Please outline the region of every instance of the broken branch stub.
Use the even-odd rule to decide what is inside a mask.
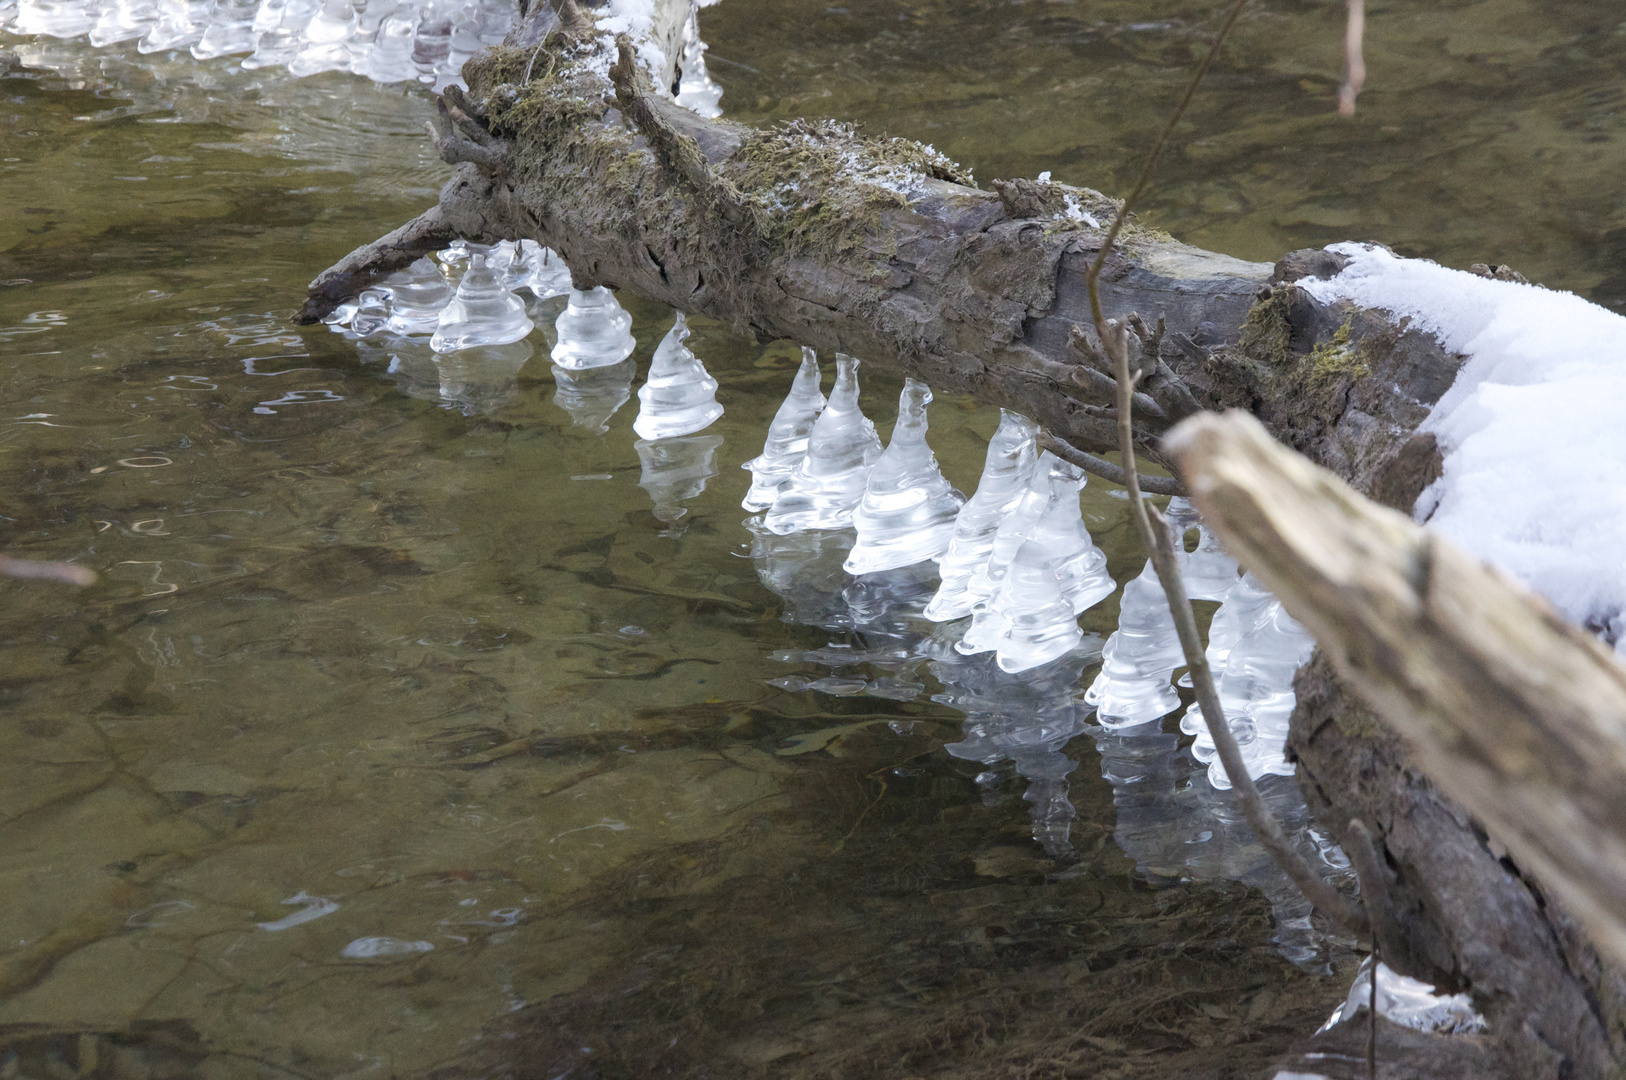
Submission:
[[[1206,523],[1315,636],[1343,678],[1406,740],[1427,776],[1483,822],[1488,832],[1584,923],[1595,944],[1618,962],[1626,962],[1626,671],[1597,639],[1564,620],[1545,601],[1451,543],[1359,495],[1340,479],[1276,443],[1252,416],[1233,412],[1192,418],[1171,432],[1166,442]]]

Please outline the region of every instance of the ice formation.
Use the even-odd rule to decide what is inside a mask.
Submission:
[[[858,360],[837,352],[837,377],[826,407],[812,427],[806,454],[783,486],[763,521],[763,528],[780,535],[803,529],[837,529],[851,525],[853,511],[863,497],[869,472],[883,450],[873,424],[859,409]]]
[[[631,315],[622,309],[613,292],[603,285],[584,291],[571,289],[567,306],[556,321],[558,340],[551,353],[552,361],[560,367],[575,370],[615,365],[628,358],[637,346],[631,332]]]
[[[926,383],[908,377],[899,398],[899,411],[890,442],[870,471],[862,499],[852,515],[858,538],[845,564],[846,571],[856,575],[897,568],[940,557],[952,538],[956,517],[965,499],[946,481],[926,440],[928,406],[933,397]]]
[[[454,296],[454,291],[433,261],[421,257],[403,271],[398,271],[385,278],[382,286],[389,299],[389,316],[383,328],[387,332],[404,336],[433,334],[438,328],[441,312]]]
[[[487,414],[512,401],[518,394],[518,372],[535,353],[530,341],[520,341],[468,347],[451,353],[437,354],[434,361],[439,373],[439,393],[442,401],[469,416]]]
[[[243,53],[245,69],[285,66],[297,77],[332,70],[348,71],[380,83],[418,82],[438,90],[460,83],[464,61],[484,47],[501,44],[515,24],[519,7],[504,0],[117,0],[0,0],[0,31],[61,38],[86,36],[97,47],[138,38],[143,54],[190,47],[199,60]],[[676,100],[704,116],[717,116],[721,90],[707,75],[695,11],[691,8],[684,32]],[[601,38],[629,31],[648,31],[653,23],[651,0],[613,0],[595,13]],[[665,67],[666,58],[647,35],[639,41],[639,54],[652,73]],[[661,86],[660,92],[674,97],[672,88]]]
[[[1043,665],[1078,647],[1083,639],[1077,620],[1080,613],[1116,592],[1116,584],[1107,572],[1105,555],[1094,544],[1082,520],[1078,491],[1085,485],[1082,474],[1076,479],[1053,477],[1050,505],[1015,554],[993,599],[989,603],[990,614],[1002,630],[994,645],[998,666],[1006,672],[1019,672]]]
[[[1465,353],[1469,358],[1419,430],[1435,434],[1443,455],[1443,475],[1419,497],[1414,513],[1437,531],[1510,572],[1579,623],[1597,628],[1626,657],[1626,561],[1620,558],[1620,536],[1626,532],[1626,425],[1620,421],[1626,396],[1626,318],[1565,292],[1480,277],[1365,245],[1343,243],[1329,248],[1351,259],[1342,272],[1329,280],[1305,279],[1295,283],[1323,302],[1345,299],[1412,319],[1410,327],[1434,333],[1445,349]],[[1562,482],[1555,482],[1554,462],[1563,461]]]
[[[1163,589],[1149,560],[1140,575],[1125,586],[1120,602],[1119,625],[1103,649],[1101,669],[1085,696],[1087,702],[1097,707],[1098,723],[1107,728],[1124,727],[1157,719],[1179,706],[1179,698],[1170,679],[1174,670],[1186,664]]]
[[[1469,994],[1441,995],[1431,985],[1396,972],[1380,962],[1377,966],[1376,1010],[1379,1015],[1397,1025],[1420,1031],[1453,1034],[1470,1034],[1487,1030],[1486,1020],[1474,1010]],[[1371,1003],[1373,962],[1370,956],[1362,962],[1348,996],[1320,1030],[1325,1031],[1337,1024],[1352,1019]]]
[[[826,401],[820,389],[821,376],[814,349],[803,346],[801,363],[789,393],[771,421],[761,455],[740,466],[752,473],[752,484],[741,505],[745,510],[756,512],[770,508],[779,491],[806,453],[810,432]]]
[[[431,348],[438,353],[447,353],[476,346],[504,345],[524,340],[535,326],[526,313],[524,302],[508,289],[501,274],[487,266],[484,254],[474,253],[453,298],[440,313],[437,327],[431,339]]]
[[[1210,665],[1216,676],[1219,701],[1251,777],[1269,774],[1291,775],[1295,767],[1285,759],[1284,750],[1290,716],[1296,702],[1292,681],[1299,667],[1309,659],[1315,640],[1250,576],[1242,578],[1216,616],[1210,636]],[[1191,750],[1197,759],[1209,765],[1209,779],[1215,788],[1229,788],[1232,782],[1220,762],[1200,707],[1194,704],[1180,722],[1182,731],[1197,738]],[[1223,666],[1215,665],[1213,653],[1223,651]]]
[[[639,389],[640,410],[632,428],[642,439],[655,440],[692,434],[708,427],[723,414],[723,406],[716,401],[717,380],[707,373],[702,363],[684,343],[690,334],[684,313],[675,312],[674,324],[654,351],[646,383]]]
[[[1051,505],[1056,481],[1073,485],[1075,497],[1083,478],[1081,470],[1046,451],[1039,455],[1027,489],[996,530],[988,557],[974,572],[968,588],[979,598],[973,606],[974,619],[955,648],[962,654],[971,655],[994,650],[1004,635],[1007,625],[1000,614],[992,610],[991,605],[1015,556]]]
[[[526,288],[540,301],[555,296],[568,295],[572,288],[570,271],[561,257],[550,249],[542,246],[531,240],[523,240],[518,243],[516,252],[510,263],[508,287],[515,289]]]
[[[940,563],[941,585],[923,615],[934,621],[948,621],[968,615],[977,601],[987,598],[972,591],[971,582],[977,571],[986,565],[999,527],[1030,486],[1037,464],[1036,441],[1038,426],[1034,421],[1008,410],[1001,410],[1001,423],[990,441],[981,478],[975,493],[962,507],[956,519],[950,544]]]
[[[669,527],[663,535],[678,535],[677,522],[688,513],[682,502],[703,493],[710,479],[718,474],[715,458],[717,449],[723,444],[723,436],[691,436],[641,439],[634,445],[643,468],[639,484],[650,496],[654,504],[654,516]]]
[[[602,434],[608,430],[608,420],[631,398],[631,384],[637,365],[630,358],[612,366],[572,370],[552,364],[552,373],[557,387],[553,403],[571,415],[573,424]]]
[[[1177,496],[1170,500],[1165,515],[1174,534],[1177,556],[1189,600],[1223,601],[1238,580],[1238,563],[1223,550],[1215,536],[1199,522],[1197,513],[1186,498]],[[1182,539],[1192,529],[1198,530],[1199,538],[1196,550],[1186,553]]]

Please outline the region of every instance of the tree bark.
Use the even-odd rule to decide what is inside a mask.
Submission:
[[[558,13],[539,3],[506,43],[467,64],[468,94],[449,92],[435,132],[437,148],[457,168],[435,207],[375,244],[359,250],[313,281],[301,319],[314,322],[358,289],[457,236],[480,242],[531,239],[560,253],[579,287],[604,284],[726,322],[757,336],[837,350],[1028,415],[1080,452],[1115,451],[1116,385],[1100,356],[1083,281],[1117,204],[1096,191],[1018,178],[983,189],[936,151],[905,140],[870,138],[840,124],[796,122],[769,132],[696,117],[655,88],[676,82],[677,41],[688,0],[656,0],[656,29],[646,41],[612,44],[567,0]],[[1132,321],[1140,370],[1134,442],[1150,460],[1173,466],[1160,437],[1192,412],[1238,408],[1253,413],[1272,434],[1382,504],[1407,511],[1441,467],[1433,437],[1415,430],[1452,382],[1464,358],[1384,312],[1316,301],[1292,282],[1336,274],[1342,262],[1327,251],[1291,252],[1272,267],[1193,248],[1148,228],[1128,229],[1100,281],[1107,314]],[[1626,983],[1589,948],[1567,915],[1488,844],[1476,823],[1412,767],[1400,747],[1319,660],[1301,674],[1292,738],[1307,799],[1337,836],[1358,816],[1376,829],[1381,853],[1397,871],[1398,919],[1425,971],[1448,988],[1472,990],[1516,1076],[1617,1076],[1626,1060]]]

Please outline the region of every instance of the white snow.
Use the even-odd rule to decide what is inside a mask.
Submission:
[[[1418,498],[1414,517],[1501,568],[1549,599],[1568,616],[1600,633],[1626,656],[1626,319],[1567,292],[1480,277],[1423,260],[1400,258],[1382,247],[1345,243],[1328,248],[1353,260],[1332,280],[1306,278],[1295,283],[1323,303],[1341,299],[1411,318],[1413,326],[1433,333],[1444,347],[1469,356],[1457,378],[1421,427],[1436,434],[1444,459],[1443,475]]]

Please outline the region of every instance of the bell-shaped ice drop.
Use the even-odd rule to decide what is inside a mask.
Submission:
[[[684,29],[679,81],[675,98],[676,102],[703,117],[714,118],[722,115],[719,103],[723,90],[709,75],[704,59],[707,46],[699,39],[697,11],[699,4],[691,7]]]
[[[1150,561],[1140,575],[1126,585],[1121,599],[1119,625],[1103,648],[1101,670],[1085,696],[1086,703],[1096,706],[1098,722],[1108,728],[1125,727],[1158,719],[1179,706],[1179,699],[1171,681],[1172,672],[1186,663],[1165,595]]]
[[[260,5],[258,0],[211,0],[208,12],[207,25],[199,41],[191,46],[190,51],[196,59],[205,59],[236,53],[252,53],[258,40],[253,25]]]
[[[827,404],[810,431],[808,450],[784,485],[763,520],[763,527],[779,536],[803,529],[837,529],[851,526],[853,511],[864,495],[868,474],[883,450],[873,424],[859,409],[858,360],[837,352],[837,377]]]
[[[953,537],[954,521],[965,500],[941,474],[935,456],[926,441],[927,408],[933,397],[926,383],[907,377],[899,402],[899,413],[889,444],[868,475],[864,496],[852,515],[858,538],[843,568],[856,575],[897,568],[940,557]]]
[[[160,17],[156,0],[114,0],[102,6],[95,25],[89,32],[89,42],[98,48],[115,43],[139,38],[145,35]],[[0,15],[0,26],[5,22],[4,17]],[[13,32],[24,33],[20,28]]]
[[[973,598],[971,606],[974,619],[954,648],[961,654],[970,655],[995,650],[1009,628],[1004,613],[993,608],[992,603],[1016,554],[1026,542],[1051,505],[1056,482],[1071,485],[1075,495],[1082,481],[1082,470],[1046,451],[1039,455],[1027,487],[995,532],[988,556],[974,571],[966,588]]]
[[[357,13],[350,0],[323,0],[314,17],[306,26],[303,45],[287,65],[290,72],[298,78],[330,70],[349,71],[352,58],[350,44],[357,22]]]
[[[380,84],[414,80],[417,76],[417,70],[412,61],[415,25],[414,11],[406,4],[402,4],[380,24],[371,49],[365,54],[363,69],[357,72]]]
[[[969,588],[974,573],[987,563],[999,526],[1011,512],[1030,485],[1037,461],[1036,440],[1039,425],[1022,415],[1002,409],[1000,424],[989,444],[982,475],[975,493],[962,507],[956,519],[951,542],[940,564],[941,582],[938,591],[924,613],[925,618],[942,623],[968,615],[978,598]]]
[[[426,257],[415,261],[405,270],[389,275],[382,284],[390,296],[390,316],[384,328],[389,332],[404,336],[433,334],[438,328],[441,313],[454,296],[453,290],[432,261]]]
[[[515,289],[528,288],[539,301],[568,294],[572,288],[569,268],[557,253],[531,240],[520,240],[518,247],[518,253],[510,268],[510,287]]]
[[[1081,473],[1075,477],[1052,477],[1050,504],[1015,555],[989,608],[995,621],[1006,627],[996,646],[998,667],[1007,672],[1023,671],[1046,664],[1082,644],[1082,635],[1077,620],[1079,614],[1112,594],[1117,586],[1106,570],[1106,557],[1093,542],[1082,520],[1079,495],[1086,479]]]
[[[789,393],[776,412],[760,455],[740,467],[753,473],[752,484],[741,505],[747,511],[756,512],[770,508],[778,493],[806,453],[811,429],[825,406],[825,399],[820,389],[820,374],[815,351],[803,345],[801,363]]]
[[[621,308],[613,293],[603,285],[584,291],[572,289],[567,306],[556,321],[557,343],[550,354],[553,362],[563,368],[577,370],[615,365],[630,356],[637,344],[630,332],[631,315]]]
[[[634,445],[643,466],[639,484],[650,496],[654,504],[653,516],[670,527],[663,535],[678,535],[677,522],[688,513],[681,501],[695,497],[704,492],[708,481],[718,473],[715,461],[716,451],[724,441],[721,435],[709,435],[640,440]]]
[[[552,365],[552,372],[557,387],[553,402],[572,416],[573,426],[583,427],[600,434],[607,432],[609,419],[631,398],[631,383],[637,367],[631,358],[613,366],[574,370]]]
[[[200,39],[206,27],[208,15],[208,0],[160,0],[158,7],[159,19],[138,42],[137,51],[143,54],[187,47]]]
[[[469,268],[464,274],[454,297],[440,314],[437,328],[431,340],[431,348],[439,354],[476,346],[501,345],[522,341],[535,328],[522,300],[507,289],[500,274],[486,265],[485,256],[477,253],[471,256]]]
[[[256,28],[261,30],[254,52],[242,61],[242,67],[251,70],[266,67],[285,65],[291,61],[302,45],[306,28],[317,12],[318,6],[317,0],[266,0],[256,17]]]
[[[1202,525],[1195,509],[1185,497],[1177,496],[1170,500],[1165,515],[1175,536],[1175,547],[1188,597],[1193,600],[1223,601],[1238,581],[1238,563],[1222,549],[1213,534]],[[1195,551],[1186,552],[1182,537],[1195,528],[1199,535],[1198,545]]]
[[[718,384],[684,342],[690,335],[684,313],[676,312],[673,326],[655,350],[645,384],[639,389],[640,411],[632,427],[642,439],[654,440],[692,434],[707,427],[723,414],[723,407],[714,399]]]
[[[98,6],[88,0],[24,0],[16,6],[15,22],[10,29],[20,35],[44,35],[62,38],[75,38],[90,31],[98,24]]]

